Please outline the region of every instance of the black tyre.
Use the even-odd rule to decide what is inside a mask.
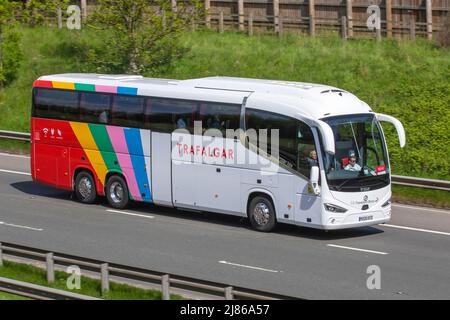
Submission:
[[[276,223],[276,215],[274,207],[271,201],[267,197],[261,196],[257,196],[252,199],[248,207],[248,217],[251,224],[253,228],[259,231],[266,232],[270,232],[275,227]]]
[[[77,174],[75,181],[75,194],[78,200],[83,203],[90,204],[94,203],[97,198],[97,192],[94,179],[91,173],[86,171],[82,171]]]
[[[127,185],[124,179],[117,175],[112,175],[108,180],[105,191],[108,203],[113,207],[118,209],[122,209],[126,208],[129,202],[129,193]]]

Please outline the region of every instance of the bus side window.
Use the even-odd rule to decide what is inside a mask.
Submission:
[[[318,166],[317,150],[316,150],[314,138],[311,128],[306,124],[298,120],[298,129],[297,133],[299,156],[298,171],[308,178],[310,175],[311,167],[316,165]]]
[[[110,105],[111,95],[107,94],[98,93],[82,92],[80,102],[80,120],[85,122],[105,124],[108,124],[110,120]]]
[[[186,129],[193,133],[194,120],[197,110],[197,102],[193,101],[162,98],[152,98],[147,99],[145,114],[145,127],[154,131],[171,133],[176,129]]]
[[[202,121],[202,126],[204,131],[211,129],[216,129],[221,131],[223,137],[226,137],[226,130],[230,129],[232,130],[236,130],[240,128],[240,120],[241,106],[232,104],[216,103],[204,102],[200,103],[199,116],[199,120]]]
[[[74,91],[39,88],[34,89],[34,116],[42,118],[61,120],[77,121],[79,119],[78,98],[78,92]]]
[[[116,95],[113,97],[112,118],[111,125],[116,125],[130,127],[142,127],[143,118],[144,98],[140,97],[121,95]]]

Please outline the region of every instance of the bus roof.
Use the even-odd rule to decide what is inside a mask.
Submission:
[[[134,94],[174,98],[213,101],[228,103],[241,103],[247,97],[246,107],[255,108],[291,116],[300,115],[315,119],[346,114],[364,113],[373,112],[368,105],[349,92],[335,87],[318,84],[287,81],[229,77],[208,77],[195,79],[181,80],[154,78],[147,78],[136,75],[114,75],[79,73],[69,73],[43,76],[35,82],[34,86],[47,86],[56,88],[73,89],[85,85],[95,85],[95,91],[110,92],[134,92]]]

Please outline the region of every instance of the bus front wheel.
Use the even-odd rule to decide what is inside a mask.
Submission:
[[[124,179],[117,175],[112,175],[108,180],[106,187],[106,196],[109,204],[113,207],[118,209],[122,209],[126,208],[129,202],[129,193],[127,185]]]
[[[90,204],[94,203],[97,199],[97,195],[95,183],[93,176],[89,172],[85,171],[82,171],[77,174],[75,181],[75,193],[78,200],[83,203]]]
[[[265,197],[261,196],[255,196],[251,201],[249,207],[248,213],[248,217],[253,228],[259,231],[268,232],[272,230],[275,226],[276,222],[276,216],[274,207],[271,201]]]

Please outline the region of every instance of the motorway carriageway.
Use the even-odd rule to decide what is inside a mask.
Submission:
[[[327,232],[281,224],[273,233],[262,233],[251,230],[244,219],[211,213],[196,213],[136,203],[124,211],[114,210],[106,206],[102,199],[97,205],[84,205],[72,200],[70,193],[38,184],[31,181],[28,156],[0,154],[0,242],[7,242],[111,262],[267,291],[310,299],[450,299],[450,211],[394,204],[390,224]],[[369,290],[366,284],[369,275],[366,270],[373,265],[380,266],[382,288]]]

